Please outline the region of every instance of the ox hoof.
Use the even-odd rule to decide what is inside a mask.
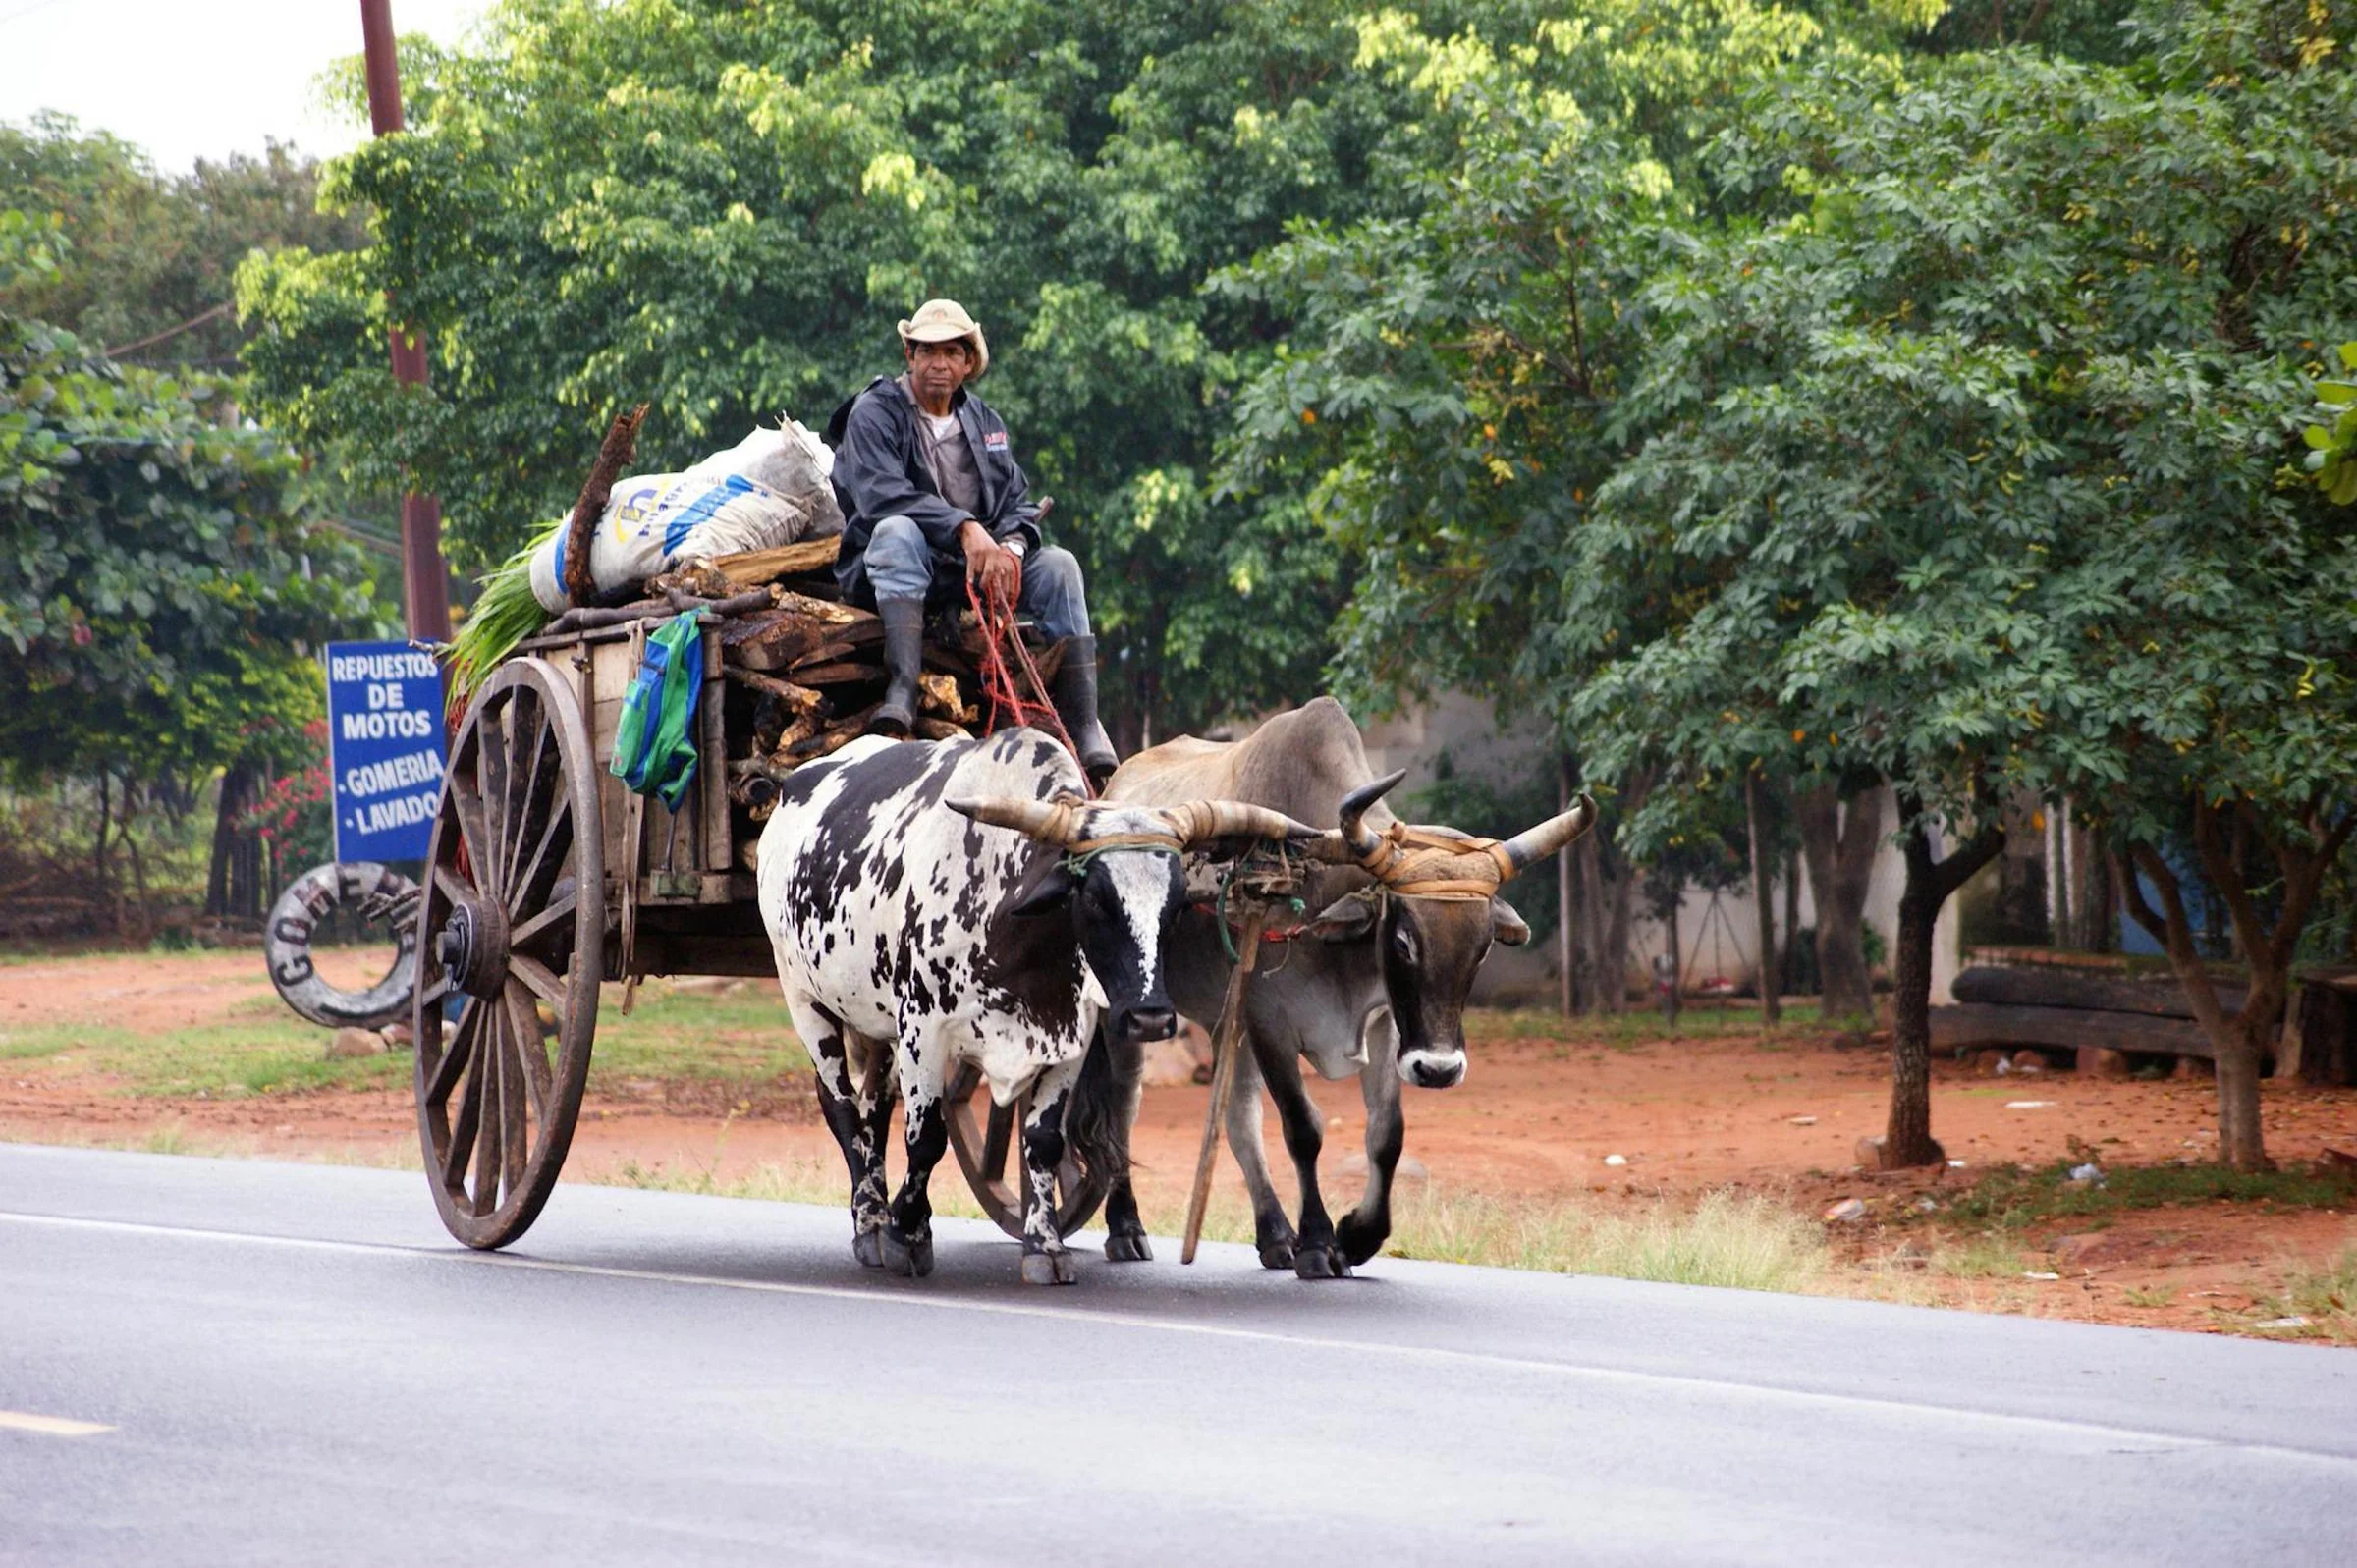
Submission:
[[[1307,1280],[1350,1277],[1351,1271],[1350,1265],[1339,1250],[1320,1248],[1297,1250],[1292,1261],[1297,1277]]]
[[[880,1258],[879,1267],[891,1272],[913,1277],[925,1277],[932,1271],[934,1261],[933,1242],[928,1234],[911,1241],[889,1226],[875,1233],[879,1242]]]
[[[1110,1234],[1105,1244],[1105,1254],[1109,1261],[1118,1262],[1152,1261],[1152,1252],[1147,1236],[1142,1232]]]
[[[1069,1251],[1026,1253],[1021,1260],[1021,1278],[1026,1284],[1043,1285],[1069,1285],[1076,1283],[1076,1269]]]
[[[857,1262],[867,1269],[880,1270],[888,1267],[881,1232],[871,1230],[855,1235],[852,1251]]]
[[[1356,1215],[1350,1215],[1341,1221],[1337,1229],[1338,1248],[1350,1265],[1364,1264],[1378,1254],[1388,1236],[1388,1222],[1382,1226],[1358,1222]]]
[[[1294,1267],[1295,1257],[1294,1244],[1288,1240],[1262,1244],[1257,1251],[1264,1270],[1281,1271]]]

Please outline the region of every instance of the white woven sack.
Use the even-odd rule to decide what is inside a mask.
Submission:
[[[591,576],[601,595],[635,585],[685,560],[777,548],[806,538],[841,532],[843,522],[830,480],[832,454],[800,424],[789,420],[784,430],[755,429],[740,446],[715,454],[683,473],[629,476],[616,483],[592,539]],[[552,614],[570,606],[564,583],[566,530],[561,527],[532,557],[529,575],[536,600]]]

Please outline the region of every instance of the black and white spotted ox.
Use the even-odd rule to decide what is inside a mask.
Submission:
[[[1595,819],[1590,799],[1506,842],[1475,839],[1453,830],[1401,825],[1378,801],[1403,775],[1374,778],[1357,729],[1338,703],[1323,697],[1268,721],[1242,742],[1217,743],[1185,736],[1140,753],[1122,766],[1107,788],[1106,801],[1139,806],[1202,796],[1252,802],[1307,822],[1340,824],[1333,864],[1314,873],[1306,906],[1319,912],[1283,946],[1270,948],[1246,984],[1244,1020],[1251,1049],[1242,1054],[1226,1131],[1252,1196],[1259,1252],[1267,1268],[1292,1267],[1304,1278],[1338,1277],[1374,1255],[1390,1232],[1390,1186],[1403,1143],[1399,1083],[1443,1089],[1460,1082],[1467,1068],[1460,1013],[1491,944],[1527,942],[1528,928],[1495,892],[1504,881],[1574,840]],[[1367,1113],[1368,1183],[1358,1206],[1336,1226],[1325,1209],[1315,1173],[1324,1127],[1299,1071],[1304,1058],[1329,1081],[1358,1075]],[[1197,905],[1180,917],[1169,940],[1170,991],[1181,1012],[1204,1022],[1217,1017],[1232,968],[1214,913]],[[1257,1083],[1264,1081],[1276,1103],[1302,1191],[1298,1229],[1288,1220],[1271,1182],[1261,1140]],[[1107,1199],[1108,1256],[1129,1260],[1150,1256],[1125,1172]],[[1137,1051],[1116,1049],[1112,1107],[1083,1106],[1075,1121],[1109,1120],[1125,1132],[1135,1115]]]
[[[1183,899],[1182,853],[1237,854],[1254,838],[1314,838],[1314,831],[1272,812],[1202,800],[1162,808],[1086,805],[1082,773],[1062,746],[1035,730],[1008,730],[988,739],[928,743],[866,738],[791,774],[759,842],[758,897],[789,1010],[813,1058],[822,1107],[851,1173],[855,1254],[864,1265],[921,1275],[932,1268],[928,1178],[948,1143],[945,1087],[959,1061],[976,1062],[998,1105],[1032,1094],[1021,1135],[1025,1191],[1024,1279],[1069,1284],[1074,1271],[1056,1225],[1055,1175],[1064,1154],[1067,1103],[1095,1030],[1129,1047],[1173,1034],[1177,1020],[1165,984],[1164,930]],[[896,1084],[905,1108],[906,1179],[887,1205],[882,1152]]]

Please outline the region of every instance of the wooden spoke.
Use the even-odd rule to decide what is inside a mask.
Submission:
[[[455,813],[475,889],[487,893],[494,892],[496,869],[483,805],[474,784],[456,768],[446,778],[445,807]]]
[[[550,1005],[557,1015],[558,1026],[562,1028],[569,1001],[565,982],[539,961],[525,954],[511,952],[510,973],[524,983],[536,995]]]
[[[540,1050],[537,1017],[516,1018],[512,1012],[500,1034],[501,1048],[498,1053],[501,1114],[499,1132],[500,1161],[493,1183],[495,1197],[519,1191],[525,1180],[531,1139],[527,1127],[525,1068],[521,1054]],[[520,1032],[528,1026],[528,1038]]]
[[[502,869],[502,888],[512,890],[517,885],[520,859],[535,834],[534,821],[540,816],[538,796],[543,756],[553,747],[549,734],[539,723],[539,701],[528,691],[519,691],[509,710],[510,725],[515,745],[511,750],[506,833],[507,856]]]
[[[444,1107],[476,1046],[476,1040],[481,1030],[485,1009],[478,1000],[469,998],[463,1010],[450,1042],[427,1081],[423,1096],[429,1105]]]
[[[471,895],[473,892],[455,869],[438,864],[433,867],[432,880],[434,891],[446,903],[454,905],[460,898]],[[446,908],[441,913],[447,914]]]
[[[549,809],[534,845],[508,882],[507,904],[511,920],[521,923],[529,907],[546,898],[572,851],[572,802],[565,798]]]
[[[446,1150],[442,1152],[441,1167],[444,1186],[455,1200],[463,1191],[463,1178],[467,1165],[468,1156],[476,1137],[482,1109],[482,1052],[478,1046],[469,1054],[464,1083],[458,1091],[458,1108],[453,1120]]]
[[[554,932],[568,929],[574,921],[578,897],[576,889],[512,928],[510,940],[512,949],[525,947]]]
[[[978,1168],[984,1179],[997,1183],[1005,1183],[1007,1162],[1012,1136],[1019,1115],[1027,1105],[1028,1097],[1024,1096],[1009,1107],[990,1106],[987,1112],[987,1123]]]
[[[517,1039],[518,1054],[533,1118],[544,1124],[549,1113],[548,1106],[553,1080],[543,1033],[530,992],[511,976],[501,996]]]
[[[500,1063],[505,1023],[494,1008],[489,1014],[475,1058],[471,1080],[478,1092],[471,1207],[477,1216],[489,1213],[497,1207],[501,1165],[499,1140],[503,1122]]]
[[[1028,1096],[1019,1096],[1014,1105],[1001,1109],[991,1102],[978,1067],[963,1062],[952,1076],[946,1093],[949,1141],[955,1157],[982,1210],[1011,1236],[1023,1236],[1024,1187],[1019,1150],[1021,1124],[1028,1108]],[[1059,1172],[1058,1225],[1068,1235],[1084,1224],[1104,1199],[1109,1183],[1103,1176],[1083,1172],[1069,1158]],[[1009,1179],[1011,1162],[1014,1168],[1014,1179]]]
[[[505,724],[514,714],[515,704],[511,701],[490,706],[475,755],[475,785],[487,832],[485,857],[476,865],[476,881],[484,892],[496,897],[504,891],[504,846],[510,839],[508,782],[509,739]]]

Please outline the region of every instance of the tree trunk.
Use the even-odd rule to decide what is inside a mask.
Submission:
[[[1910,794],[1900,795],[1906,879],[1900,901],[1895,962],[1894,1015],[1891,1036],[1891,1096],[1886,1131],[1878,1152],[1880,1167],[1887,1170],[1943,1163],[1946,1152],[1931,1134],[1929,1095],[1930,1021],[1929,1016],[1934,933],[1941,908],[1956,889],[2002,850],[2004,838],[2001,823],[1991,807],[1973,838],[1942,860],[1933,860],[1928,825],[1919,802]]]
[[[1873,1016],[1872,980],[1864,953],[1862,927],[1875,852],[1881,840],[1881,796],[1879,788],[1860,791],[1843,804],[1836,787],[1829,784],[1796,797],[1795,812],[1814,894],[1822,1017],[1826,1020]]]
[[[225,770],[221,782],[208,870],[204,911],[208,917],[220,918],[244,911],[232,904],[236,888],[241,833],[236,820],[251,805],[253,770],[243,764],[234,764]]]
[[[2196,1018],[2213,1045],[2218,1086],[2219,1159],[2226,1165],[2245,1172],[2273,1168],[2264,1147],[2259,1089],[2265,1054],[2272,1044],[2288,995],[2291,960],[2323,884],[2357,824],[2357,815],[2342,809],[2331,822],[2322,799],[2311,805],[2297,830],[2273,833],[2246,800],[2216,804],[2194,800],[2193,838],[2206,878],[2230,914],[2237,946],[2248,963],[2250,981],[2239,1015],[2228,1016],[2194,945],[2178,877],[2151,845],[2131,845],[2128,862],[2113,858],[2114,892],[2131,917],[2163,943]],[[2251,894],[2249,861],[2269,839],[2280,890],[2271,926]],[[2154,911],[2134,873],[2141,871],[2162,899],[2162,911]]]
[[[1772,881],[1770,874],[1770,851],[1764,830],[1764,815],[1760,806],[1761,785],[1756,772],[1745,773],[1745,798],[1751,865],[1758,924],[1757,972],[1763,1023],[1771,1026],[1781,1022],[1781,999],[1778,985]]]
[[[1560,852],[1556,857],[1558,919],[1557,945],[1561,1013],[1567,1018],[1575,1011],[1573,866],[1574,855]],[[1574,788],[1574,760],[1566,753],[1559,757],[1559,813],[1568,811]]]

